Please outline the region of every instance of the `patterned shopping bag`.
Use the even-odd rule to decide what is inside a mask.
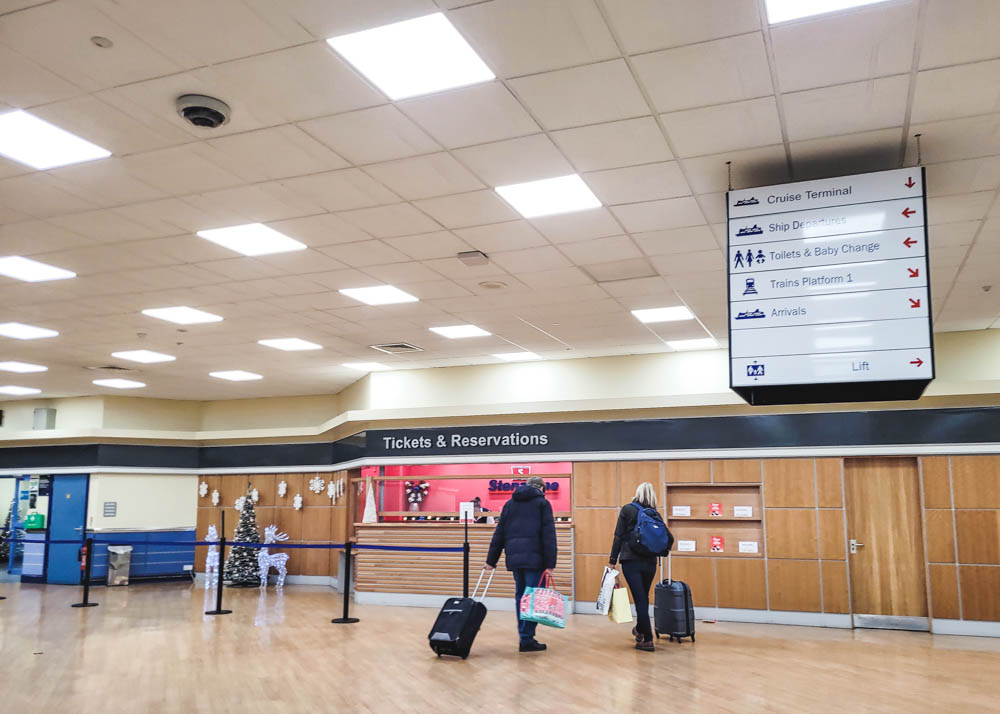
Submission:
[[[537,587],[526,587],[519,606],[520,619],[533,621],[543,625],[560,628],[565,628],[565,620],[568,598],[552,588],[552,579],[550,573],[544,573]]]

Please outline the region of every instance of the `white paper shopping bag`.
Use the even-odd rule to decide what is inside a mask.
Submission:
[[[619,571],[605,565],[597,601],[597,610],[599,614],[607,615],[610,607],[612,594]]]

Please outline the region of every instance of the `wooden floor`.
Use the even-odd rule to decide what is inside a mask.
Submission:
[[[699,623],[697,644],[662,644],[652,655],[632,650],[628,628],[595,616],[573,616],[565,631],[538,628],[551,649],[541,654],[518,654],[512,612],[491,612],[468,661],[435,659],[425,641],[436,610],[366,606],[355,608],[360,624],[330,625],[341,603],[327,587],[289,586],[284,593],[237,590],[225,593],[232,615],[212,619],[201,614],[209,603],[204,590],[189,584],[140,585],[92,592],[101,606],[87,610],[69,608],[79,595],[78,588],[1,584],[0,591],[10,599],[0,602],[0,712],[156,713],[281,714],[286,712],[661,711],[686,712],[975,712],[1000,710],[994,688],[1000,664],[1000,641],[899,632]]]

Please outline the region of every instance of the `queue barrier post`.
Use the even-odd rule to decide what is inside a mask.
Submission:
[[[88,537],[85,542],[84,559],[83,598],[82,602],[71,605],[74,608],[85,608],[98,606],[98,603],[93,603],[89,601],[90,582],[92,569],[93,555],[93,546],[94,542],[92,537]]]
[[[343,600],[343,613],[341,617],[332,619],[330,623],[339,624],[351,624],[359,622],[359,618],[349,617],[349,608],[351,589],[352,555],[352,543],[348,540],[345,544],[345,558],[344,577]]]
[[[467,514],[464,519],[465,525],[464,533],[463,556],[463,598],[469,598],[469,578],[470,556],[470,548],[468,531],[469,525],[469,519]]]
[[[231,614],[233,610],[223,609],[223,576],[222,567],[225,562],[226,539],[225,534],[225,511],[221,510],[221,534],[220,543],[219,562],[216,566],[217,585],[216,592],[216,605],[214,610],[206,611],[204,615],[222,615]]]

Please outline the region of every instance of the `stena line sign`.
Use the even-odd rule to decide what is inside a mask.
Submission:
[[[924,171],[920,167],[733,191],[727,193],[730,387],[752,404],[769,404],[918,398],[934,375]]]

